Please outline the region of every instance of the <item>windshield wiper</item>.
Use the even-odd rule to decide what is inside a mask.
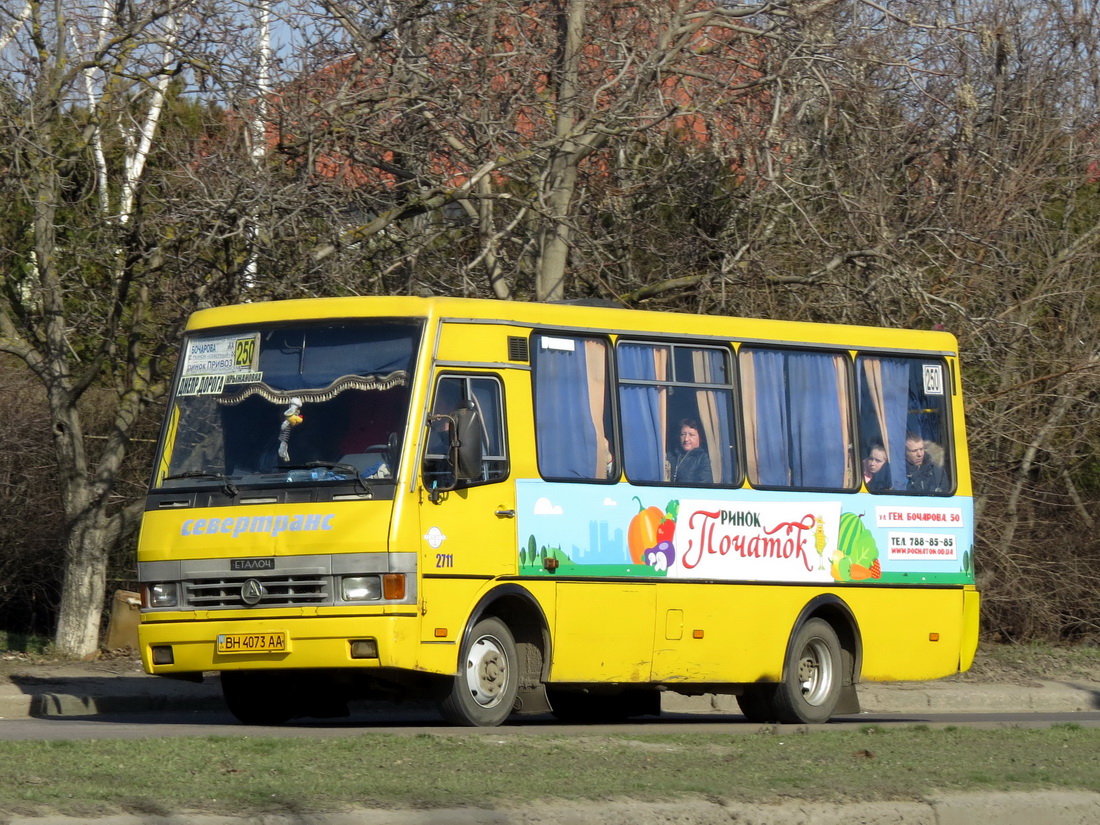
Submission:
[[[164,481],[187,479],[210,479],[222,482],[222,490],[227,496],[236,497],[238,493],[238,489],[225,475],[221,473],[201,471],[188,471],[182,473],[166,476]]]
[[[334,462],[322,460],[313,460],[304,464],[290,465],[279,465],[278,470],[313,469],[323,468],[333,472],[338,472],[354,476],[357,487],[373,498],[373,491],[361,474],[358,468],[353,464],[342,462]]]

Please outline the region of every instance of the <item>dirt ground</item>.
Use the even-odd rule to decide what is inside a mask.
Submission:
[[[38,677],[47,678],[52,675],[77,675],[84,674],[88,676],[121,675],[134,675],[143,673],[140,657],[131,650],[102,651],[93,660],[81,661],[40,654],[32,654],[9,650],[0,652],[0,680],[7,680],[14,675],[33,675]]]
[[[961,681],[1002,684],[1028,684],[1038,681],[1076,681],[1100,683],[1100,646],[1085,645],[1058,647],[1038,645],[981,644],[972,667],[967,672],[950,678]]]

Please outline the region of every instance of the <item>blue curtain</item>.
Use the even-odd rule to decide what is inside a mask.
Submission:
[[[789,486],[799,488],[845,489],[849,459],[848,440],[839,399],[842,388],[835,359],[831,354],[754,350],[750,354],[754,365],[756,393],[755,404],[758,467],[756,483],[763,486]]]
[[[758,478],[754,482],[763,486],[786,486],[790,485],[787,401],[786,396],[785,361],[784,353],[777,351],[753,350],[751,354],[756,380],[755,410],[757,433]]]
[[[624,467],[627,476],[631,481],[654,482],[663,481],[664,457],[661,453],[660,392],[658,387],[620,384],[620,409],[622,425]],[[657,380],[653,346],[621,343],[616,349],[619,378],[623,380]]]
[[[913,359],[882,357],[861,357],[858,374],[860,385],[860,421],[863,455],[874,440],[881,440],[889,455],[890,489],[905,490],[907,486],[905,466],[905,435],[907,430],[920,431],[921,425],[912,411],[922,406],[922,401],[913,397]],[[920,374],[920,365],[916,363],[918,379]]]
[[[884,413],[888,432],[883,435],[890,459],[891,490],[906,490],[908,482],[906,474],[905,445],[909,404],[909,361],[905,359],[885,358],[881,360]]]
[[[791,485],[797,487],[822,488],[844,488],[847,460],[846,444],[838,399],[838,374],[833,356],[815,353],[786,353],[790,403]]]
[[[550,336],[536,336],[533,355],[538,461],[541,474],[549,478],[592,478],[597,456],[596,434],[590,413],[588,380],[583,339],[567,339],[573,342],[573,349],[543,348],[543,342]],[[552,337],[556,341],[568,340],[560,337]]]

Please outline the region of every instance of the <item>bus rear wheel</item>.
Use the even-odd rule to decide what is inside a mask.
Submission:
[[[828,622],[818,618],[807,620],[799,629],[790,648],[791,657],[786,663],[783,680],[776,686],[772,704],[777,721],[784,723],[798,723],[813,724],[827,722],[835,711],[839,699],[843,678],[841,647],[836,633]]]
[[[514,639],[506,624],[493,617],[480,620],[473,628],[463,648],[459,663],[459,671],[450,684],[449,690],[440,702],[440,712],[449,723],[463,726],[492,727],[502,724],[513,711],[518,691],[519,675],[518,658]]]

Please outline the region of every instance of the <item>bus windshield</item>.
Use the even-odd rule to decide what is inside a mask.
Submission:
[[[410,382],[422,328],[418,322],[351,322],[291,325],[191,335],[185,342],[154,485],[163,488],[203,485],[280,484],[353,478],[384,480],[393,478],[408,417]]]

